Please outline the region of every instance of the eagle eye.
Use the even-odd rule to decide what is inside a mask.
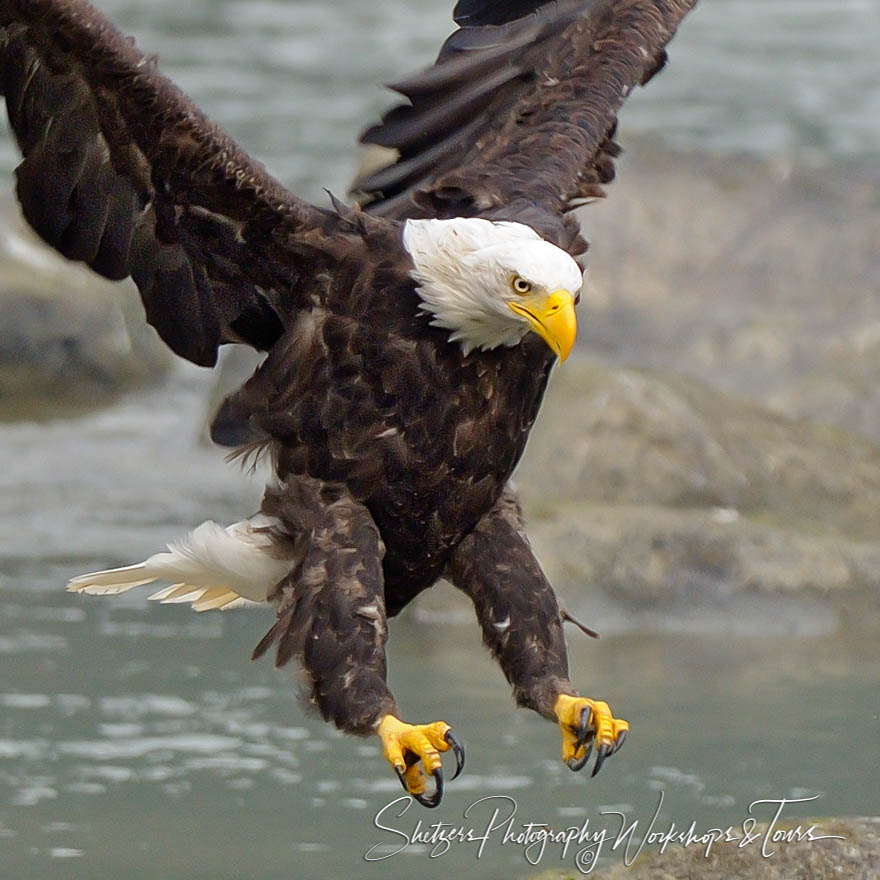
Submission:
[[[514,276],[511,282],[511,286],[514,292],[520,295],[524,295],[530,292],[532,288],[532,284],[519,276]]]

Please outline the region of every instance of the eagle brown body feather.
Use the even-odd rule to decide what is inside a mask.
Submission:
[[[207,119],[93,8],[80,0],[0,0],[0,86],[22,154],[17,190],[27,220],[51,246],[110,278],[134,278],[149,320],[174,351],[197,364],[212,365],[223,342],[244,342],[269,354],[255,376],[225,402],[214,423],[214,438],[227,445],[263,445],[271,454],[278,483],[267,491],[262,510],[278,521],[277,544],[297,548],[297,564],[275,589],[278,619],[256,653],[277,644],[279,664],[297,655],[308,673],[312,698],[324,716],[348,731],[366,733],[396,705],[385,683],[386,620],[443,575],[472,597],[487,642],[522,703],[551,718],[555,696],[571,692],[557,600],[529,548],[517,503],[507,483],[523,451],[556,356],[532,333],[517,346],[467,354],[423,313],[401,237],[406,218],[475,216],[524,222],[577,257],[587,248],[568,209],[577,201],[601,195],[601,186],[613,177],[615,114],[629,92],[663,65],[665,44],[696,0],[559,0],[551,3],[462,0],[456,10],[463,27],[448,40],[435,66],[395,87],[412,102],[389,113],[364,139],[397,149],[398,161],[357,183],[367,200],[366,209],[314,208],[288,192]]]

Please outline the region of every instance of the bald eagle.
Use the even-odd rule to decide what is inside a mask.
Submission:
[[[603,702],[578,695],[569,678],[561,610],[526,538],[523,517],[509,480],[522,453],[555,361],[564,361],[574,345],[584,243],[571,211],[613,178],[616,114],[629,92],[664,66],[666,44],[696,0],[459,0],[453,14],[458,26],[431,67],[391,87],[405,98],[362,138],[397,151],[392,164],[357,181],[361,205],[314,207],[286,190],[213,124],[125,37],[84,0],[0,0],[0,85],[23,160],[17,169],[17,194],[27,221],[52,247],[110,279],[133,278],[149,321],[175,353],[199,365],[212,366],[223,343],[245,343],[267,355],[253,376],[223,403],[211,427],[216,442],[271,458],[274,476],[257,514],[225,529],[210,521],[142,564],[76,577],[69,588],[88,593],[114,593],[159,580],[172,584],[152,597],[205,610],[252,602],[271,603],[278,617],[254,655],[275,647],[278,666],[296,656],[304,669],[309,698],[324,718],[351,734],[376,734],[405,789],[425,806],[436,806],[444,793],[440,753],[452,750],[460,772],[465,752],[448,723],[407,724],[386,684],[387,620],[443,576],[472,599],[486,643],[512,686],[516,702],[560,724],[563,761],[580,771],[597,745],[593,774],[622,744],[629,726]]]

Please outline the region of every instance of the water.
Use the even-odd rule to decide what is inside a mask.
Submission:
[[[400,846],[400,836],[373,827],[376,812],[401,794],[374,743],[341,737],[294,707],[288,674],[245,660],[268,621],[260,612],[205,616],[127,601],[71,600],[56,586],[78,563],[18,560],[4,582],[0,653],[13,676],[0,691],[0,875],[11,877],[253,877],[446,876],[451,870],[488,877],[519,876],[527,867],[521,849],[494,839],[478,862],[474,846],[458,846],[435,862],[419,844],[380,864],[366,866],[361,857],[375,844]],[[467,806],[483,796],[513,797],[520,822],[617,827],[601,810],[617,809],[646,826],[664,792],[663,823],[696,820],[701,828],[739,824],[756,798],[823,798],[786,811],[788,816],[876,812],[876,779],[867,771],[876,757],[876,653],[833,639],[739,639],[627,633],[595,643],[573,638],[572,665],[595,692],[611,696],[637,723],[631,742],[595,780],[569,773],[557,759],[558,738],[553,726],[513,709],[500,676],[482,650],[473,623],[426,623],[409,614],[393,625],[390,655],[391,682],[411,718],[448,718],[468,745],[468,767],[434,814],[385,815],[381,824],[409,833],[417,819],[461,823]],[[113,535],[84,512],[78,533]],[[572,867],[551,849],[540,865]],[[476,810],[473,827],[483,829],[489,808]]]
[[[230,522],[256,509],[261,477],[246,478],[198,441],[210,377],[195,369],[180,368],[165,387],[127,398],[108,410],[74,420],[0,425],[0,764],[0,876],[101,878],[372,877],[519,876],[530,871],[520,848],[493,840],[478,861],[473,846],[457,846],[436,861],[421,844],[378,864],[365,863],[362,855],[375,843],[399,845],[400,837],[373,827],[376,811],[402,793],[372,741],[346,738],[304,714],[294,701],[291,675],[246,658],[271,621],[265,612],[195,615],[180,607],[158,607],[130,594],[115,601],[70,597],[61,588],[71,574],[142,558],[207,517]],[[877,681],[880,665],[872,644],[846,635],[786,636],[783,624],[744,638],[617,628],[597,643],[571,636],[574,678],[635,722],[631,741],[595,780],[570,774],[560,763],[554,727],[513,708],[503,679],[482,648],[474,621],[461,613],[438,619],[414,607],[392,625],[390,680],[409,718],[450,720],[468,745],[468,767],[435,813],[411,812],[389,824],[410,831],[416,819],[462,823],[465,807],[486,794],[516,798],[519,822],[616,826],[600,809],[618,809],[647,826],[662,790],[664,824],[739,825],[754,798],[822,797],[788,809],[790,816],[877,813]],[[448,4],[414,0],[361,3],[104,0],[100,5],[147,49],[160,51],[164,69],[288,185],[317,200],[324,185],[343,192],[358,161],[351,145],[358,131],[388,100],[374,85],[428,61],[448,28]],[[830,160],[880,155],[880,58],[874,44],[880,25],[878,0],[705,0],[673,45],[671,69],[627,105],[620,137],[645,132],[673,146]],[[15,152],[2,140],[0,166],[12,168]],[[553,861],[549,850],[540,867],[573,865]]]

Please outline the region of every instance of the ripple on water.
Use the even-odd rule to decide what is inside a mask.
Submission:
[[[52,707],[62,716],[69,717],[90,707],[92,701],[86,696],[75,694],[59,694],[53,695],[30,693],[5,693],[0,695],[0,708],[8,710],[40,710]]]
[[[223,624],[218,614],[212,617],[198,616],[181,617],[178,621],[156,622],[141,620],[104,620],[99,624],[100,635],[135,639],[145,638],[168,639],[178,638],[207,639],[220,639],[223,634]]]
[[[86,780],[102,780],[106,782],[119,783],[126,782],[135,778],[136,774],[135,770],[131,767],[119,765],[101,764],[103,765],[81,765],[75,768],[75,774]]]
[[[650,774],[652,779],[648,782],[648,786],[657,790],[662,790],[668,787],[688,789],[696,793],[702,792],[705,788],[705,784],[698,774],[690,772],[686,772],[674,767],[657,765],[650,768]]]
[[[14,634],[0,635],[0,654],[14,655],[24,653],[38,653],[61,652],[67,649],[68,645],[67,639],[62,636],[56,634],[21,631]]]
[[[225,777],[244,772],[257,772],[266,769],[269,765],[268,761],[260,758],[246,757],[236,753],[216,755],[208,757],[193,758],[183,761],[183,767],[187,770],[193,770],[197,771],[210,770],[221,777]]]
[[[143,724],[121,722],[119,723],[103,723],[98,725],[98,732],[103,736],[111,739],[122,738],[130,738],[139,736],[143,734],[145,729]]]
[[[75,782],[64,786],[63,790],[67,793],[77,795],[98,796],[107,794],[107,787],[101,783],[83,782]]]
[[[68,859],[80,857],[84,855],[84,850],[68,847],[54,847],[49,850],[50,857],[54,859]]]
[[[326,852],[330,850],[328,844],[302,841],[294,844],[292,848],[296,851],[308,853]]]
[[[86,613],[82,608],[74,607],[47,605],[21,605],[10,603],[4,603],[4,617],[7,621],[16,620],[69,624],[85,621]]]
[[[528,776],[493,774],[482,775],[474,773],[466,773],[454,781],[456,790],[462,792],[473,792],[507,794],[515,790],[522,790],[531,787],[534,783],[533,778]],[[377,793],[388,792],[401,793],[400,783],[395,777],[387,775],[374,779],[354,779],[345,783],[362,791],[368,791]]]
[[[62,741],[56,745],[59,752],[70,757],[89,758],[100,761],[149,757],[153,757],[163,752],[170,754],[177,753],[195,754],[216,753],[226,750],[236,750],[242,745],[242,740],[206,733],[161,737],[141,737],[122,740],[96,740]]]
[[[100,710],[104,715],[121,716],[127,719],[140,718],[149,715],[172,716],[186,716],[193,715],[197,711],[196,706],[187,700],[173,695],[145,693],[147,694],[135,694],[113,697],[103,697],[100,701]]]
[[[0,739],[0,760],[31,761],[37,761],[45,759],[49,753],[50,745],[49,741],[44,739],[18,740]]]
[[[44,800],[49,800],[57,798],[58,794],[57,790],[46,782],[36,780],[28,784],[20,786],[15,792],[12,799],[13,806],[24,807],[29,807],[34,806]]]
[[[303,774],[292,771],[284,767],[274,766],[269,769],[268,775],[282,785],[296,785],[303,782]]]
[[[6,693],[0,695],[0,707],[11,709],[41,709],[50,706],[52,701],[48,695],[40,694]]]

